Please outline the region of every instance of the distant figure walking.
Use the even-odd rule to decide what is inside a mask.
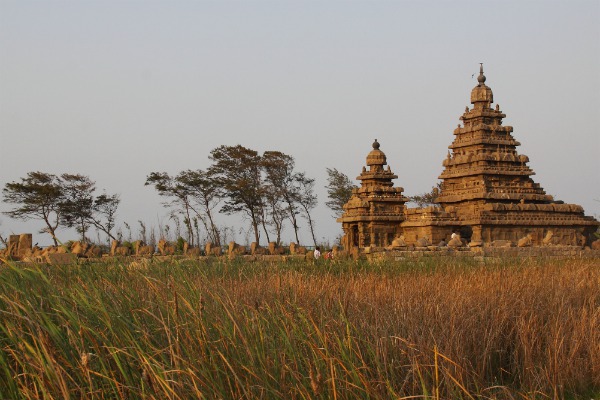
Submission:
[[[319,259],[321,255],[320,249],[321,248],[317,246],[314,251],[314,257],[315,259]]]

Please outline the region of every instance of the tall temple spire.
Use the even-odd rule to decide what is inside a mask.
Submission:
[[[493,100],[492,90],[485,83],[486,78],[483,72],[483,64],[480,62],[480,73],[478,77],[478,85],[472,89],[471,98],[474,108],[466,112],[461,117],[465,127],[455,129],[455,139],[449,147],[453,154],[443,162],[445,169],[439,178],[443,180],[442,189],[437,201],[443,205],[481,201],[496,201],[506,203],[516,203],[522,200],[532,203],[549,203],[553,199],[530,177],[535,174],[526,164],[527,156],[518,153],[517,148],[520,144],[512,135],[513,127],[501,124],[505,115],[500,110],[491,108],[490,104]]]

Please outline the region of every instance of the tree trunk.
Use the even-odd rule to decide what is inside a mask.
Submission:
[[[57,223],[55,227],[53,227],[49,221],[49,216],[45,215],[44,214],[43,219],[46,224],[48,228],[48,232],[51,236],[53,240],[55,246],[58,246],[58,241],[55,235],[55,231],[58,225],[58,217],[57,219]]]
[[[264,207],[261,207],[261,216],[260,223],[266,236],[267,242],[268,244],[270,241],[270,239],[268,231],[266,226],[266,222]]]
[[[311,234],[315,248],[317,245],[317,244],[315,236],[313,224],[312,220],[309,215],[309,217],[308,222],[309,220],[309,225],[311,233]]]
[[[306,207],[304,207],[308,222],[309,222],[309,226],[311,234],[315,248],[317,245],[317,244],[315,236],[313,223],[310,213]]]
[[[279,246],[281,243],[281,238],[282,224],[278,223],[276,223],[276,237],[277,235],[276,244]]]
[[[254,218],[253,221],[252,220],[255,236],[255,242],[256,242],[258,246],[260,242],[259,230],[258,223]]]
[[[205,207],[206,209],[206,214],[209,220],[212,239],[216,246],[220,246],[220,235],[212,217],[212,215],[208,206],[208,204],[207,203]]]
[[[295,216],[295,214],[292,219],[293,226],[295,235],[296,243],[299,244],[298,229],[297,220]]]
[[[85,220],[83,219],[82,218],[80,222],[81,238],[81,243],[85,243],[86,241],[86,239],[85,234],[87,230],[85,224]]]
[[[298,232],[298,226],[297,222],[296,215],[291,204],[292,203],[288,203],[288,210],[290,215],[290,219],[292,223],[295,235],[296,243],[297,244],[301,244],[299,243]]]
[[[186,221],[186,225],[188,232],[188,239],[192,248],[194,245],[194,235],[192,223],[189,210],[190,207],[189,207],[186,202],[185,208],[186,216],[187,217]]]
[[[264,219],[262,219],[261,224],[265,233],[267,241],[268,244],[270,241],[270,239],[268,231],[266,225],[264,221]]]

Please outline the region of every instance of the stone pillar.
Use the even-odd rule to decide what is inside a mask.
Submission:
[[[363,247],[361,248],[367,247],[367,245],[365,237],[365,230],[362,224],[359,224],[358,227],[358,247]]]
[[[32,248],[32,234],[21,234],[20,236],[19,234],[18,249],[18,256],[21,257],[31,254]]]
[[[376,239],[375,229],[372,223],[371,223],[369,227],[369,235],[370,233],[369,241],[369,247],[375,247],[377,246]]]
[[[113,240],[111,243],[110,255],[113,256],[115,256],[116,249],[119,245],[119,242],[117,240]]]
[[[133,243],[134,255],[138,256],[140,251],[140,247],[143,246],[143,242],[140,240],[138,240]]]
[[[11,257],[17,256],[18,252],[19,244],[19,235],[10,235],[9,238],[7,251],[8,249],[8,256]]]
[[[344,230],[344,235],[342,239],[342,245],[347,249],[351,248],[353,243],[354,243],[355,238],[354,237],[354,231],[352,227],[348,225],[344,227],[343,232]]]

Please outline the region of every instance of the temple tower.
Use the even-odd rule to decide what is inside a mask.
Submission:
[[[397,178],[397,175],[393,174],[390,167],[384,168],[387,163],[386,155],[381,151],[379,143],[376,138],[372,146],[372,151],[367,155],[366,162],[368,169],[363,167],[362,172],[356,179],[361,181],[361,186],[353,190],[351,198],[344,206],[344,213],[337,221],[342,223],[344,234],[342,241],[343,246],[348,249],[354,247],[384,247],[390,245],[396,235],[400,235],[400,224],[404,219],[404,203],[409,200],[402,195],[403,187],[394,187],[392,180]]]
[[[492,109],[493,97],[492,89],[485,84],[486,78],[481,64],[478,84],[471,92],[472,109],[468,107],[460,118],[463,123],[454,130],[455,137],[443,162],[444,170],[439,177],[442,181],[441,189],[437,201],[445,211],[454,215],[456,225],[474,245],[489,244],[495,241],[509,241],[514,243],[525,237],[529,237],[533,245],[542,245],[544,240],[553,237],[553,244],[570,245],[582,245],[589,241],[598,224],[593,218],[584,216],[583,209],[577,205],[556,201],[541,188],[531,177],[535,173],[528,167],[529,158],[517,152],[517,147],[521,144],[512,137],[512,126],[502,126],[502,120],[507,116],[501,112],[498,104]]]
[[[502,124],[505,117],[497,103],[494,107],[492,89],[485,84],[486,78],[481,64],[477,86],[471,90],[471,108],[467,107],[460,119],[464,123],[454,130],[455,137],[443,162],[444,169],[439,178],[443,181],[437,199],[438,206],[419,208],[407,208],[404,203],[409,200],[402,196],[403,188],[393,186],[392,180],[397,178],[386,165],[387,160],[376,139],[367,158],[367,166],[357,178],[362,186],[354,190],[350,200],[344,206],[344,213],[337,221],[342,223],[344,234],[342,244],[347,248],[388,247],[396,236],[401,243],[423,247],[424,242],[434,245],[448,242],[454,233],[460,233],[461,242],[467,242],[471,247],[520,246],[585,246],[590,244],[600,223],[592,217],[585,215],[581,206],[558,201],[548,194],[531,177],[536,173],[528,166],[529,158],[516,150],[520,143],[512,136],[513,128]]]
[[[491,106],[493,99],[492,89],[485,84],[486,79],[481,65],[477,85],[471,92],[472,109],[467,108],[461,118],[465,127],[458,126],[454,131],[455,138],[443,163],[445,169],[439,178],[443,180],[442,189],[437,201],[443,206],[465,204],[483,204],[491,200],[508,203],[523,201],[530,203],[549,203],[553,197],[546,194],[543,189],[530,178],[534,173],[527,165],[529,158],[518,153],[516,149],[520,144],[512,135],[513,128],[509,126],[502,126],[502,119],[507,116],[501,112],[497,104],[494,110]]]

